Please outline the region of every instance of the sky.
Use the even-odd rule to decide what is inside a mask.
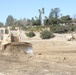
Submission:
[[[24,18],[28,19],[27,18],[31,19],[31,18],[39,15],[38,9],[42,9],[44,6],[45,10],[45,14],[44,15],[48,17],[50,12],[51,8],[60,8],[61,12],[59,13],[62,13],[64,15],[71,15],[72,18],[75,14],[76,16],[76,0],[0,0],[0,22],[1,22],[5,23],[6,21],[6,17],[7,19],[8,15],[12,15],[13,17],[17,19],[21,19],[22,18],[23,19]]]

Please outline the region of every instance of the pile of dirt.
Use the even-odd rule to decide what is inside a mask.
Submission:
[[[20,51],[17,47],[9,45],[10,46],[6,46],[8,47],[3,51],[3,55],[15,56],[19,56],[17,57],[21,56],[25,56],[26,55],[25,51],[21,50]]]
[[[11,42],[19,42],[19,41],[18,37],[12,35],[11,38]]]

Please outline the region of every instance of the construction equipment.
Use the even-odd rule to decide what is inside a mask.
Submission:
[[[32,53],[33,52],[32,49],[32,44],[27,42],[21,42],[21,38],[19,30],[19,27],[16,27],[14,31],[16,31],[14,33],[11,31],[11,27],[2,27],[4,28],[0,28],[0,49],[3,50],[7,49],[9,46],[9,49],[12,49],[13,51],[14,47],[20,50],[22,50],[26,53]],[[13,34],[16,33],[18,34],[15,35]]]

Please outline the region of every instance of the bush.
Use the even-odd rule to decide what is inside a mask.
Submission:
[[[76,30],[76,26],[74,25],[67,25],[69,33],[70,32],[72,32]]]
[[[67,33],[68,32],[68,28],[64,26],[60,26],[56,28],[55,32],[58,33]]]
[[[63,26],[58,25],[54,26],[51,26],[50,29],[52,31],[55,33],[67,33],[69,29],[68,28],[67,26]]]
[[[49,39],[54,37],[53,33],[49,31],[45,30],[40,33],[40,37],[43,39]]]
[[[32,26],[34,27],[30,27],[26,30],[31,31],[40,31],[46,27],[42,26]]]
[[[34,37],[35,35],[36,34],[32,31],[30,31],[30,32],[25,34],[29,37]]]

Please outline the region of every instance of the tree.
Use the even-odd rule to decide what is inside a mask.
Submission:
[[[41,24],[42,21],[42,13],[40,9],[39,10],[39,14],[40,26],[42,23]]]
[[[60,10],[59,8],[54,8],[55,19],[58,19]]]
[[[49,15],[49,18],[53,18],[58,19],[60,10],[59,8],[53,8],[55,9],[52,8]]]
[[[73,17],[73,23],[76,23],[76,14],[74,14]]]
[[[1,21],[0,23],[0,27],[4,26],[4,25]]]
[[[53,18],[54,16],[54,9],[52,8],[49,15],[49,18]]]
[[[44,15],[45,12],[43,7],[41,11],[39,8],[39,19],[42,25],[43,23],[44,25],[42,18],[42,13]]]
[[[13,25],[14,21],[14,19],[12,15],[9,15],[6,20],[6,25],[9,26]]]
[[[49,15],[49,19],[46,21],[50,22],[47,24],[51,25],[55,24],[59,24],[60,21],[58,17],[59,17],[59,15],[60,9],[58,8],[52,8]]]
[[[42,8],[42,12],[44,15],[45,11],[44,10],[46,9]]]
[[[44,25],[48,25],[48,18],[49,17],[45,16],[44,21]]]
[[[37,18],[36,17],[36,21],[33,17],[31,21],[33,26],[36,25],[34,26],[39,26],[41,23],[39,19]]]
[[[16,26],[20,26],[18,27],[23,26],[23,22],[21,20],[17,20],[16,23],[15,27]]]
[[[44,26],[44,17],[45,11],[44,10],[46,9],[42,8],[43,18],[42,23]]]
[[[61,23],[66,23],[64,24],[69,23],[71,23],[69,22],[73,19],[69,16],[71,15],[65,15],[67,16],[62,16],[61,19]]]

